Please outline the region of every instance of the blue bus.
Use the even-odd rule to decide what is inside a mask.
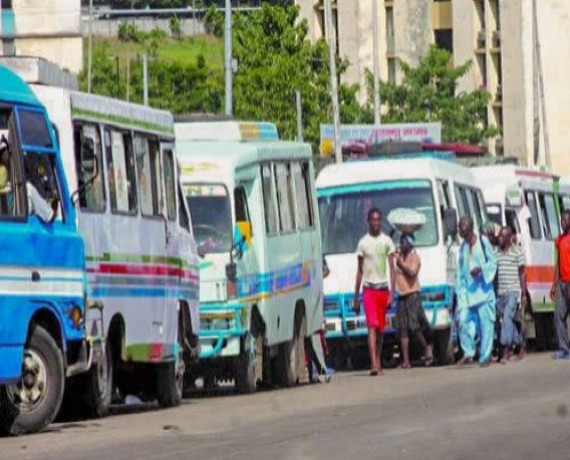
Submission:
[[[40,431],[53,421],[61,406],[67,377],[78,376],[85,378],[85,398],[96,397],[97,366],[92,364],[100,347],[86,337],[86,323],[97,336],[97,317],[103,314],[86,312],[86,272],[83,240],[77,230],[74,206],[63,172],[56,132],[45,111],[28,85],[8,68],[0,64],[0,231],[3,235],[0,244],[0,433],[16,435]],[[94,322],[86,320],[87,313],[96,315]]]

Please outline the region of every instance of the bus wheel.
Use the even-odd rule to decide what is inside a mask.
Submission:
[[[249,345],[248,350],[242,353],[238,358],[236,363],[235,378],[235,383],[236,391],[241,394],[249,394],[255,392],[258,384],[263,380],[263,334],[259,331],[256,333],[248,333],[245,340]]]
[[[178,335],[177,358],[174,362],[159,364],[157,370],[157,392],[156,396],[159,404],[163,407],[174,407],[180,405],[182,399],[184,388],[184,380],[186,368],[184,360],[184,341],[182,328],[178,327]]]
[[[293,386],[298,383],[302,375],[301,368],[305,368],[305,359],[304,336],[303,332],[306,328],[304,315],[299,319],[295,319],[294,334],[293,339],[284,343],[279,346],[278,354],[276,358],[275,367],[275,375],[277,384],[287,387]]]
[[[446,328],[448,329],[434,331],[434,352],[436,360],[439,365],[448,365],[453,364],[454,360],[453,343],[451,336],[451,328]]]
[[[85,416],[99,418],[106,416],[110,408],[113,392],[113,356],[110,343],[107,339],[104,354],[98,362],[92,366],[85,378],[83,397]]]
[[[40,431],[52,422],[60,408],[63,396],[65,376],[62,354],[53,337],[41,326],[34,326],[24,351],[21,382],[0,387],[0,431],[14,435],[26,434]]]

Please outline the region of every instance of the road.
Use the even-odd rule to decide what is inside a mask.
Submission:
[[[0,439],[0,459],[180,459],[184,458],[205,459],[416,459],[570,459],[570,420],[568,416],[570,400],[570,362],[552,361],[548,355],[531,355],[522,363],[479,368],[416,368],[409,370],[388,370],[384,376],[371,377],[365,372],[338,373],[329,385],[302,385],[294,389],[268,391],[248,396],[234,396],[223,389],[213,396],[187,399],[181,407],[168,410],[122,408],[106,419],[52,425],[47,432],[27,437]]]

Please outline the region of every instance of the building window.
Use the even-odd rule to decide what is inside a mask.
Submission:
[[[446,50],[453,54],[453,34],[452,29],[441,29],[439,30],[435,30],[434,35],[435,43],[438,47]]]
[[[387,65],[388,71],[388,82],[394,84],[396,83],[396,59],[394,58],[388,58],[387,62],[388,66]]]
[[[387,50],[387,54],[391,55],[395,54],[395,37],[394,18],[393,7],[386,7],[386,30]]]

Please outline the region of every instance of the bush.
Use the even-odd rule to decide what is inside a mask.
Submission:
[[[213,5],[206,10],[204,17],[204,23],[206,32],[213,35],[217,37],[223,37],[224,33],[224,14]]]
[[[129,23],[125,21],[120,21],[118,28],[118,36],[119,40],[127,42],[132,42],[139,43],[143,41],[144,37],[144,33],[139,30],[137,26],[133,23]]]
[[[182,37],[182,28],[181,21],[176,17],[171,17],[169,21],[169,26],[172,38],[176,40],[180,40]]]

